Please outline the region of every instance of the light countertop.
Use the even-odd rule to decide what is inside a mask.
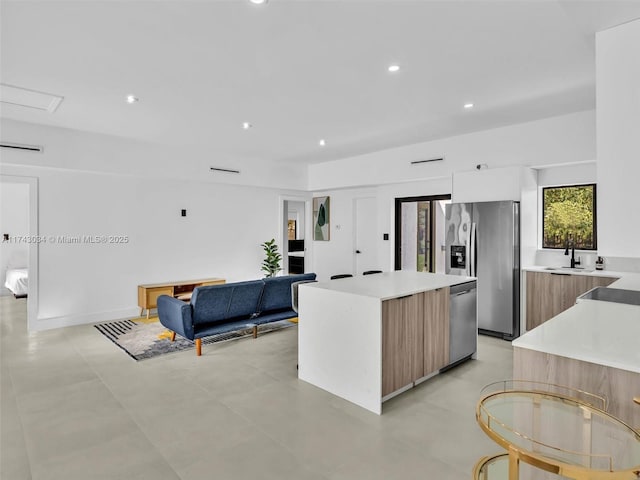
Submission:
[[[324,282],[304,284],[300,288],[316,288],[376,298],[386,300],[403,296],[450,286],[476,280],[475,277],[404,271],[394,271],[377,274],[332,280]]]
[[[524,271],[529,271],[547,273],[574,275],[580,275],[606,277],[612,277],[618,279],[610,285],[611,288],[615,288],[640,291],[640,273],[626,272],[603,270],[592,270],[588,269],[580,270],[576,270],[560,267],[529,266],[521,268]]]
[[[514,347],[524,348],[574,359],[640,373],[640,306],[592,300],[580,300],[577,304],[511,342]],[[570,274],[606,276],[619,278],[609,286],[615,288],[640,291],[640,273],[616,272],[603,270],[590,272],[566,272]],[[543,267],[529,267],[522,270],[534,271],[555,272],[547,270]]]

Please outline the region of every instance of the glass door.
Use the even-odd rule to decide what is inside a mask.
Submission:
[[[424,272],[444,273],[444,205],[450,202],[450,195],[397,198],[396,203],[395,230],[396,234],[395,255],[395,269]]]

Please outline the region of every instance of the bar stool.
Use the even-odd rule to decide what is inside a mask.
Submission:
[[[383,273],[381,270],[371,270],[363,272],[363,275],[367,275]]]

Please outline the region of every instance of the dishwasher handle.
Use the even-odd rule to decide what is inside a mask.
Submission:
[[[455,297],[470,293],[475,291],[477,289],[473,288],[472,289],[466,290],[459,292],[451,294],[452,297]]]
[[[477,281],[473,280],[473,281],[464,282],[459,284],[454,285],[450,287],[450,296],[452,297],[477,291]]]

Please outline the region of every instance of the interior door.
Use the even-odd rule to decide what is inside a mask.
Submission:
[[[377,255],[377,222],[376,199],[372,197],[355,199],[354,212],[355,210],[355,228],[354,250],[355,266],[354,271],[359,275],[368,270],[382,270],[381,265],[378,264]]]

